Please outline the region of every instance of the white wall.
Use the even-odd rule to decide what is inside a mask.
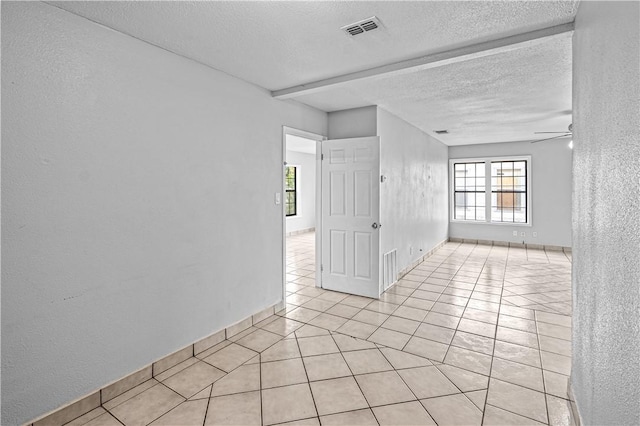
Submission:
[[[533,144],[529,142],[482,144],[449,147],[449,158],[456,159],[527,155],[531,155],[531,211],[532,215],[531,226],[496,224],[450,222],[449,237],[456,238],[476,239],[548,245],[571,247],[571,190],[572,168],[572,151],[568,146],[569,139],[558,139]],[[519,236],[513,237],[513,231],[517,231]],[[520,232],[526,232],[525,238],[520,236]],[[533,239],[532,232],[537,232],[537,237]]]
[[[574,70],[574,130],[573,305],[573,339],[572,386],[584,425],[640,425],[640,286],[640,126],[640,7],[638,2],[585,2],[580,3],[575,23],[573,64]]]
[[[329,134],[329,139],[337,139],[363,137],[376,135],[377,106],[364,107],[332,112],[328,114],[329,125],[328,126]]]
[[[274,193],[282,190],[282,125],[327,135],[327,114],[298,104],[273,100],[267,91],[51,6],[32,2],[2,2],[2,350],[2,424],[20,424],[100,387],[186,345],[279,301],[282,295],[282,208],[274,204]]]
[[[297,196],[297,216],[286,216],[286,233],[315,227],[316,202],[316,155],[286,150],[286,161],[289,166],[297,166],[298,193]],[[309,143],[315,144],[315,140]]]
[[[377,118],[377,133],[381,139],[381,172],[387,179],[381,186],[381,252],[386,253],[393,249],[397,249],[398,270],[402,270],[448,237],[448,203],[447,186],[448,154],[446,146],[415,127],[378,107]],[[410,255],[410,247],[415,248]]]

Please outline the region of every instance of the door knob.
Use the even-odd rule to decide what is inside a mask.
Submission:
[[[382,225],[375,222],[372,224],[372,228],[375,229],[376,229],[382,226]]]

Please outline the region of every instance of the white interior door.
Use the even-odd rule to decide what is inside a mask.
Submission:
[[[380,146],[378,137],[329,140],[322,141],[322,273],[322,288],[375,298],[379,297],[379,240]]]

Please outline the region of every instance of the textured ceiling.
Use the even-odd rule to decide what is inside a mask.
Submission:
[[[294,99],[322,109],[332,107],[338,109],[357,106],[377,105],[411,123],[449,145],[519,141],[538,139],[546,136],[534,135],[535,131],[566,131],[571,121],[571,34],[564,34],[545,42],[507,52],[425,70],[394,75],[383,75],[373,78],[350,82],[344,87],[328,89],[316,94],[304,95]],[[447,129],[449,134],[437,135],[432,131]]]
[[[546,1],[516,2],[438,2],[420,1],[406,2],[384,1],[371,2],[347,1],[259,1],[253,2],[237,1],[183,2],[133,1],[117,2],[83,1],[79,2],[50,2],[59,7],[203,63],[271,90],[275,90],[402,60],[437,51],[573,21],[576,9],[575,2]],[[339,27],[372,16],[378,16],[385,27],[360,37],[349,38]]]
[[[574,21],[578,0],[564,1],[473,1],[469,2],[391,1],[279,1],[135,2],[47,2],[61,8],[273,91],[452,49]],[[513,59],[501,58],[492,65],[481,58],[430,70],[349,83],[338,90],[323,91],[294,98],[327,111],[376,104],[424,130],[431,130],[435,126],[459,130],[465,127],[464,139],[438,138],[448,144],[473,143],[495,134],[493,142],[527,139],[523,133],[507,129],[504,125],[527,121],[544,130],[553,123],[541,119],[547,116],[555,116],[558,109],[570,109],[570,80],[564,72],[571,55],[556,46],[549,46],[550,52],[508,53],[494,56],[518,56]],[[380,19],[384,27],[353,39],[342,32],[339,27],[374,15]],[[505,106],[508,102],[527,100],[539,101],[528,110],[522,101],[514,112]],[[547,101],[543,102],[531,90],[547,94]],[[470,131],[478,131],[479,138],[468,137]],[[558,119],[561,129],[566,128],[564,121]],[[533,71],[543,73],[531,79]],[[546,71],[556,67],[562,68],[556,72]],[[526,61],[548,61],[543,64]],[[563,105],[559,97],[567,97]]]

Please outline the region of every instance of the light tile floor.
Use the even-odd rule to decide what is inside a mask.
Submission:
[[[314,287],[314,233],[289,237],[287,249],[287,308],[237,335],[138,386],[75,421],[72,425],[270,425],[274,424],[327,425],[481,425],[573,425],[566,391],[571,362],[571,332],[570,257],[563,253],[455,243],[448,243],[410,272],[378,300],[327,291]]]

